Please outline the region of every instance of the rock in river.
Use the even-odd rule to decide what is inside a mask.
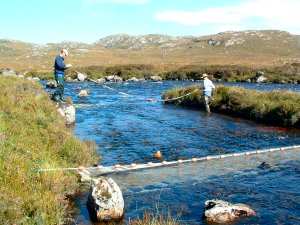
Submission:
[[[205,211],[203,217],[206,222],[221,223],[225,223],[230,222],[236,220],[241,217],[246,216],[255,216],[256,214],[249,206],[242,204],[233,204],[225,201],[219,200],[213,199],[215,200],[209,200],[205,202]]]
[[[122,218],[124,211],[124,202],[123,198],[122,193],[119,187],[114,181],[113,179],[106,177],[99,177],[99,178],[91,180],[90,191],[87,203],[87,206],[92,220],[97,221],[104,221],[117,220]]]

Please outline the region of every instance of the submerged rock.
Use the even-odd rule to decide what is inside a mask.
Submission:
[[[122,193],[119,187],[114,181],[113,179],[106,177],[99,177],[99,178],[91,180],[89,197],[88,198],[87,205],[91,218],[95,221],[104,221],[117,220],[122,218],[124,211],[124,202],[123,198]]]
[[[263,170],[268,169],[272,168],[271,167],[270,164],[266,163],[267,162],[262,162],[258,167],[258,168]]]
[[[64,116],[66,125],[69,125],[75,123],[75,106],[74,108],[73,104],[61,102],[57,103],[59,113],[63,116]]]
[[[223,223],[224,223],[236,220],[241,217],[246,216],[255,216],[256,214],[249,206],[242,204],[233,204],[225,201],[219,200],[209,200],[205,202],[205,211],[203,217],[203,218],[206,222]]]
[[[88,96],[88,92],[85,90],[81,90],[78,95],[80,98],[83,97],[87,97]]]

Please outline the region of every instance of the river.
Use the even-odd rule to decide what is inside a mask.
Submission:
[[[224,115],[213,113],[209,115],[200,110],[163,104],[159,101],[162,93],[175,87],[197,84],[197,82],[183,81],[165,81],[161,83],[146,82],[130,83],[112,83],[106,85],[115,90],[108,89],[90,82],[66,83],[66,96],[71,97],[76,104],[94,104],[95,107],[84,107],[76,109],[76,124],[72,129],[75,135],[81,139],[95,141],[99,147],[99,153],[104,157],[99,164],[106,165],[140,163],[165,161],[212,155],[239,152],[300,144],[300,130],[266,125]],[[112,174],[111,176],[119,185],[122,189],[125,203],[125,218],[118,224],[125,224],[130,220],[141,217],[145,211],[159,211],[163,214],[169,211],[183,224],[204,224],[201,218],[205,200],[217,198],[235,203],[241,203],[248,204],[258,213],[257,217],[244,219],[234,224],[300,224],[300,155],[298,151],[283,153],[277,153],[238,159],[227,159],[206,163],[201,163],[134,172]],[[287,89],[300,92],[300,85],[287,85],[240,83],[226,83],[226,85],[236,85],[259,90]],[[78,195],[75,201],[78,211],[75,219],[78,224],[91,224],[85,205],[87,197],[87,192]],[[90,92],[90,96],[84,99],[77,97],[79,87]],[[271,168],[266,170],[257,168],[263,161],[270,164]],[[158,150],[162,152],[163,158],[159,160],[153,159],[153,154]],[[158,101],[146,101],[153,98]]]

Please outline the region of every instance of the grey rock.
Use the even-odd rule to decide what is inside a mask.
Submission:
[[[106,81],[113,82],[121,82],[124,80],[120,77],[118,76],[114,76],[113,75],[105,77]]]
[[[106,177],[99,177],[99,178],[91,180],[90,187],[90,191],[87,203],[87,205],[91,218],[98,221],[105,221],[116,220],[122,218],[124,211],[124,201],[121,190],[120,190],[119,186],[115,183],[113,179]]]
[[[203,217],[203,218],[206,222],[221,223],[225,223],[233,221],[245,216],[256,216],[256,214],[249,206],[242,204],[233,204],[225,201],[219,200],[213,199],[215,200],[209,200],[205,202],[205,211]]]
[[[81,90],[78,95],[80,98],[85,97],[87,97],[89,95],[87,91],[85,90]]]
[[[52,89],[54,89],[58,86],[57,85],[55,81],[49,81],[48,83],[47,81],[46,88]]]
[[[262,75],[263,76],[259,76],[256,81],[258,83],[266,83],[268,79],[264,76]]]
[[[163,80],[162,79],[160,76],[151,76],[150,79],[151,80],[155,82],[159,82]]]
[[[75,123],[75,117],[76,113],[75,112],[75,108],[72,104],[68,103],[57,103],[58,110],[61,115],[65,118],[65,124],[68,125]]]

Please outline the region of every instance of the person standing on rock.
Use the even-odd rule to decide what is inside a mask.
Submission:
[[[209,79],[207,74],[203,74],[202,78],[203,80],[203,94],[204,102],[207,113],[210,113],[209,101],[210,101],[212,97],[212,92],[214,88],[215,90],[215,87],[211,80]]]
[[[64,60],[67,55],[68,57],[68,52],[66,49],[62,49],[60,54],[56,56],[54,64],[54,73],[55,79],[57,83],[57,87],[53,95],[52,96],[52,100],[59,102],[67,102],[63,99],[64,87],[64,71],[68,68],[72,66],[71,64],[65,64]]]

